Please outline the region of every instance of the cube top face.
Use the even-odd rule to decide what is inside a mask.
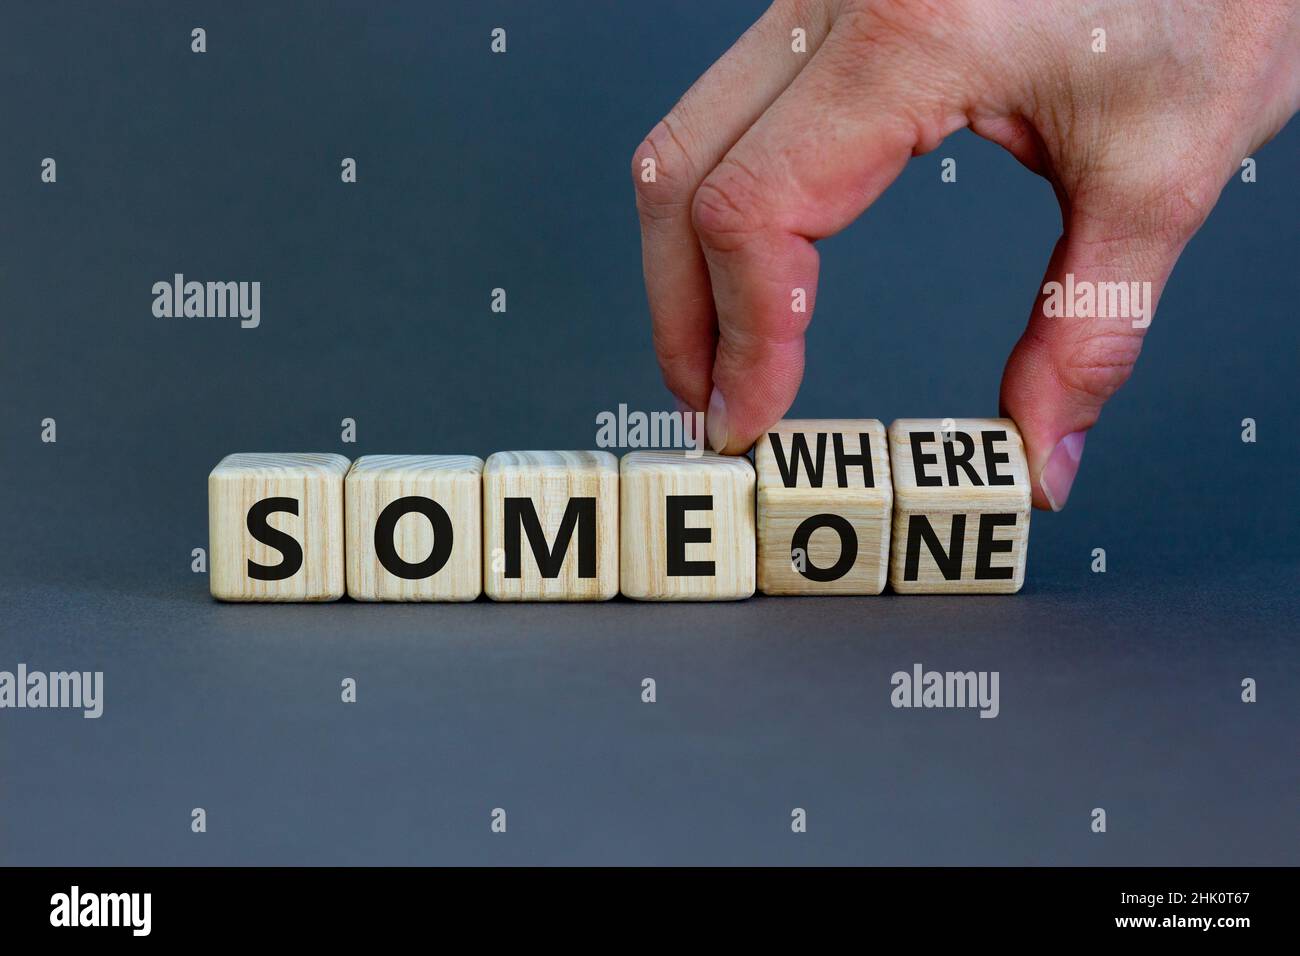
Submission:
[[[1031,503],[1031,490],[1022,439],[1014,423],[1007,419],[911,420],[892,422],[889,435],[895,494],[889,582],[897,593],[1014,593],[1022,587],[1026,563]]]
[[[483,588],[492,600],[586,601],[611,599],[619,590],[619,505],[620,483],[617,457],[606,451],[530,451],[495,453],[488,458],[483,471]]]
[[[831,493],[837,501],[849,501],[862,506],[883,506],[892,501],[893,493],[886,430],[879,420],[807,420],[781,420],[759,439],[755,446],[755,465],[759,498],[787,501],[807,500],[822,501]],[[857,461],[863,454],[864,434],[869,453],[867,462]]]
[[[756,443],[758,550],[758,588],[767,594],[880,594],[888,576],[893,494],[886,430],[879,420],[816,420],[782,420]]]
[[[642,451],[626,454],[621,461],[622,592],[626,597],[642,600],[735,600],[750,597],[756,588],[754,507],[755,471],[747,458],[680,451]]]
[[[619,473],[618,458],[609,452],[599,451],[505,451],[491,454],[484,465],[484,477],[497,476],[526,475],[532,477],[544,475],[568,475],[574,473],[586,475],[612,475],[616,477]]]
[[[689,481],[698,474],[704,480],[715,478],[729,478],[753,485],[755,474],[753,465],[743,456],[720,455],[711,451],[696,453],[681,449],[628,452],[620,461],[621,474],[625,477],[635,477],[639,475],[657,475],[674,477],[679,480]]]
[[[347,590],[352,599],[366,601],[471,601],[482,591],[482,459],[464,455],[429,456],[367,455],[354,462],[345,482],[346,556]]]
[[[391,481],[437,479],[446,476],[465,476],[480,481],[485,463],[480,457],[469,455],[370,455],[359,458],[353,463],[348,473],[349,478]]]
[[[345,476],[349,469],[351,461],[343,455],[326,453],[236,453],[225,456],[214,468],[210,474],[210,478],[243,480],[253,478],[273,479],[280,476]]]
[[[273,454],[251,453],[226,456],[208,477],[209,506],[210,587],[214,598],[232,601],[326,601],[341,598],[345,588],[344,554],[343,483],[350,460],[337,454]]]
[[[1029,511],[1031,500],[1031,489],[1023,443],[1018,429],[1010,419],[898,419],[889,426],[889,441],[896,507],[906,511]]]

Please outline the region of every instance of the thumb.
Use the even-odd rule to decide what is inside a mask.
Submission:
[[[1002,411],[1017,422],[1026,446],[1035,507],[1059,511],[1065,504],[1078,471],[1088,430],[1096,423],[1103,405],[1130,376],[1165,283],[1180,252],[1199,221],[1164,222],[1157,228],[1128,229],[1122,235],[1084,216],[1073,216],[1064,236],[1057,242],[1026,330],[1010,355],[1001,386]]]

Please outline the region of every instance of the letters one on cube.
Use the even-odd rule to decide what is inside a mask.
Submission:
[[[899,419],[888,427],[895,498],[890,584],[897,593],[1015,593],[1023,585],[1031,504],[1031,490],[1023,444],[1014,423],[1006,419],[959,419],[933,420]]]

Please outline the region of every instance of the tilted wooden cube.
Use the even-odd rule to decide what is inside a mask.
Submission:
[[[768,595],[823,594],[879,594],[884,588],[888,574],[893,492],[885,428],[879,420],[783,420],[760,438],[755,447],[757,488],[758,585]]]
[[[348,596],[361,601],[472,601],[482,591],[482,458],[459,455],[372,455],[356,459],[345,479],[346,571]]]
[[[748,459],[707,453],[695,458],[682,451],[638,451],[623,456],[621,464],[621,529],[622,539],[621,590],[626,597],[641,600],[733,600],[751,597],[755,588],[755,472]]]
[[[350,460],[338,454],[248,454],[227,455],[211,472],[208,479],[209,507],[210,590],[215,598],[230,601],[328,601],[340,598],[345,590],[344,551],[344,479]]]
[[[483,577],[486,594],[494,600],[590,601],[612,599],[619,591],[619,459],[605,451],[529,451],[495,453],[488,458],[483,471],[484,534]]]
[[[889,426],[889,440],[895,497],[889,584],[898,593],[1014,593],[1022,587],[1025,572],[1031,504],[1031,488],[1022,438],[1010,419],[899,419]]]

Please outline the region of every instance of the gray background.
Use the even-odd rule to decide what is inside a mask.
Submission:
[[[104,670],[106,711],[97,722],[68,711],[0,711],[0,864],[387,863],[1297,863],[1296,659],[1297,199],[1297,125],[1260,152],[1257,184],[1234,182],[1174,273],[1137,372],[1095,428],[1067,511],[1034,515],[1026,588],[1015,598],[756,599],[736,605],[221,606],[189,567],[191,547],[207,545],[205,474],[228,451],[460,452],[592,446],[598,410],[667,406],[651,350],[628,165],[639,139],[763,8],[762,2],[644,4],[11,4],[0,23],[0,383],[0,668]],[[823,277],[797,416],[880,417],[994,414],[1001,368],[1032,302],[1060,222],[1050,190],[992,145],[964,132],[915,162],[861,222],[823,245]],[[918,661],[931,668],[1000,670],[1002,715],[891,709],[889,675]],[[246,332],[233,320],[154,319],[150,286],[178,271],[196,279],[262,281],[262,328]],[[490,55],[488,31],[506,26],[510,52]],[[339,183],[341,157],[358,158],[359,183]],[[939,183],[942,156],[958,159],[958,184]],[[338,702],[342,677],[358,679],[359,703]],[[38,182],[42,157],[58,159],[58,184]],[[491,808],[508,809],[509,833],[489,833]],[[488,311],[493,286],[508,288],[508,314]],[[192,26],[207,28],[209,53],[188,51]],[[358,420],[357,445],[339,444],[342,417]],[[1109,833],[1089,833],[1094,806],[1108,809]],[[1244,676],[1259,681],[1259,703],[1238,701]],[[640,703],[642,677],[658,680],[659,703]],[[1109,573],[1089,573],[1092,548],[1107,549]],[[58,419],[58,444],[38,440],[43,417]],[[794,806],[808,809],[808,833],[789,832]],[[207,834],[189,832],[194,806],[209,811]],[[1259,421],[1257,445],[1238,438],[1245,416]]]

